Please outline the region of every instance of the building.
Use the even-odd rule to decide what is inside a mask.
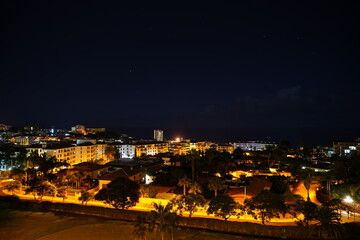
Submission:
[[[189,146],[190,151],[193,150],[201,152],[205,152],[206,150],[210,148],[210,144],[208,142],[202,141],[190,141]]]
[[[120,154],[120,158],[125,159],[130,159],[136,157],[140,157],[145,155],[148,156],[152,156],[156,155],[160,153],[167,153],[169,150],[169,144],[166,142],[148,142],[144,143],[123,144],[114,144],[114,145],[118,150]]]
[[[91,178],[92,179],[97,179],[102,176],[109,172],[108,171],[108,170],[111,166],[104,165],[100,165],[92,162],[83,162],[72,166],[74,167],[58,174],[59,177],[61,175],[62,179],[63,178],[76,172],[80,172],[84,174],[84,176],[87,176]]]
[[[99,190],[106,187],[111,182],[119,178],[125,178],[133,181],[139,184],[145,180],[145,178],[144,180],[145,175],[141,169],[134,168],[130,167],[125,167],[112,172],[105,175],[99,179]]]
[[[177,140],[175,141],[170,141],[169,146],[169,151],[175,155],[185,155],[189,153],[190,151],[190,140],[177,141]]]
[[[169,144],[169,151],[175,155],[186,155],[191,151],[205,152],[206,150],[210,148],[210,144],[208,142],[204,141],[198,141],[187,139],[183,139],[181,140],[170,141]]]
[[[0,124],[0,130],[3,131],[7,131],[11,129],[11,126],[3,124]]]
[[[165,153],[169,152],[169,144],[166,142],[155,142],[149,143],[151,142],[147,143],[139,143],[133,144],[135,147],[135,156],[138,157],[145,155],[149,155],[151,156],[156,155],[160,153]]]
[[[333,142],[333,146],[334,154],[340,156],[350,157],[355,155],[360,155],[360,141],[356,141],[358,140],[350,142],[351,141],[341,141]]]
[[[154,132],[154,140],[159,141],[164,141],[163,132],[163,130],[155,129]]]
[[[80,134],[84,134],[85,136],[86,132],[85,126],[81,125],[77,125],[71,128],[71,132]]]
[[[10,139],[10,141],[16,145],[20,145],[27,146],[33,144],[35,140],[35,137],[31,136],[17,136]]]
[[[245,142],[241,142],[233,143],[234,148],[241,148],[242,150],[249,151],[263,151],[267,149],[269,147],[276,147],[277,145],[276,143],[270,142],[252,141],[243,141]]]
[[[210,147],[214,147],[218,152],[229,152],[231,155],[234,151],[234,146],[230,144],[214,144]]]
[[[120,158],[125,159],[130,159],[135,157],[136,155],[135,146],[132,144],[117,144],[115,145],[114,145],[118,150],[120,154]]]
[[[89,133],[94,133],[92,134],[98,133],[102,133],[106,132],[106,128],[86,128],[86,132]]]
[[[50,157],[55,157],[59,161],[65,161],[69,164],[72,165],[84,162],[95,161],[103,159],[107,160],[106,153],[105,155],[106,144],[97,144],[86,143],[73,146],[61,146],[57,145],[49,146],[45,145],[41,147],[28,147],[27,149],[29,153],[34,151],[40,154],[45,154]]]

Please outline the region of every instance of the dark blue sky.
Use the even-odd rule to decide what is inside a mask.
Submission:
[[[157,5],[153,1],[124,4],[120,0],[110,4],[103,1],[57,1],[35,2],[1,1],[1,83],[0,122],[12,125],[32,125],[68,127],[75,124],[84,124],[88,126],[171,128],[204,127],[221,127],[225,128],[246,127],[338,128],[357,127],[360,120],[359,98],[360,34],[359,4],[354,1],[243,1],[237,4],[221,3],[188,4],[170,1],[166,4]]]

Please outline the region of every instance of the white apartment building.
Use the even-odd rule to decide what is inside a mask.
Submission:
[[[134,145],[126,144],[117,144],[119,145],[115,145],[115,146],[118,150],[120,154],[120,158],[126,159],[127,158],[131,158],[135,157],[135,153],[136,153]]]
[[[276,147],[277,145],[276,143],[270,142],[251,141],[250,141],[244,141],[246,142],[241,142],[233,143],[234,149],[239,148],[240,148],[246,151],[263,151],[267,149],[268,147],[272,146]]]
[[[65,161],[71,165],[77,164],[83,162],[94,161],[102,159],[107,159],[105,154],[106,144],[88,144],[86,145],[82,145],[66,147],[49,147],[27,148],[29,155],[31,151],[35,151],[39,154],[45,154],[50,157],[54,156],[59,161]]]
[[[157,141],[163,141],[164,139],[163,130],[157,129],[155,129],[154,132],[154,139]]]

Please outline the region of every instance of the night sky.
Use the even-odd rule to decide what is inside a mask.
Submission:
[[[108,3],[104,1],[23,1],[2,1],[0,6],[1,18],[1,59],[0,76],[1,82],[0,123],[16,126],[30,125],[68,127],[77,124],[83,124],[90,127],[127,128],[239,128],[258,129],[262,128],[327,129],[359,128],[360,116],[359,98],[360,54],[360,5],[354,1],[241,1],[236,5],[219,1],[215,4],[186,4],[181,1],[168,1],[168,5],[162,4],[134,2],[127,5],[119,1]]]

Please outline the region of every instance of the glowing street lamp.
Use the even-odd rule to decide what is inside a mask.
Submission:
[[[343,199],[346,203],[349,203],[347,204],[353,203],[353,199],[349,196],[347,196]]]
[[[348,204],[352,204],[354,201],[349,195],[347,196],[343,199],[345,203],[346,202]],[[354,206],[352,207],[354,207],[353,211],[354,219],[354,223],[355,221],[355,203]],[[349,216],[348,217],[349,219]]]

